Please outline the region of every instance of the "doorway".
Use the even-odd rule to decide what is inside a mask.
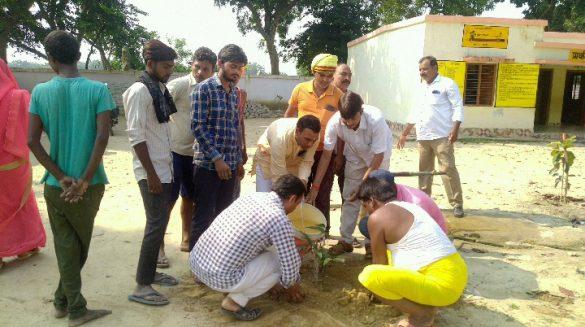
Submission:
[[[548,119],[550,106],[551,93],[553,74],[553,69],[540,69],[538,81],[536,104],[535,121],[535,125],[545,125],[548,123]]]
[[[562,124],[571,125],[577,125],[581,126],[585,125],[585,71],[568,71],[567,73],[563,106],[561,121]]]

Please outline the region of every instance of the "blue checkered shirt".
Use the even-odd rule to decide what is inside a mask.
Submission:
[[[294,233],[292,225],[285,213],[282,201],[275,192],[257,192],[239,198],[233,204],[218,215],[210,226],[202,235],[190,253],[190,266],[192,271],[199,280],[211,288],[218,290],[226,290],[238,284],[244,275],[246,265],[274,244],[280,263],[280,284],[287,289],[300,279],[299,271],[301,263],[301,259],[294,242]]]
[[[239,128],[238,96],[234,86],[228,94],[221,84],[218,76],[213,76],[199,84],[192,96],[192,102],[193,114],[191,128],[196,141],[194,143],[194,165],[210,170],[215,170],[214,160],[223,159],[233,172],[242,160],[242,156],[239,141],[240,136]]]

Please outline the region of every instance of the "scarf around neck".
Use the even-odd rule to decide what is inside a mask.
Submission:
[[[153,78],[145,71],[144,71],[138,80],[146,86],[153,100],[156,116],[159,123],[165,123],[169,121],[171,115],[177,112],[177,110],[171,95],[166,87],[164,93],[160,90],[159,82]]]

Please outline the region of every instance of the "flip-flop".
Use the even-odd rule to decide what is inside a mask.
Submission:
[[[144,295],[140,295],[140,296],[132,294],[128,296],[128,300],[147,305],[154,306],[159,306],[166,305],[170,303],[166,297],[157,292],[152,292]]]
[[[164,257],[157,260],[157,268],[169,268],[170,266],[170,264],[168,258]]]
[[[249,309],[241,307],[238,311],[234,312],[226,309],[222,307],[221,309],[224,314],[228,316],[230,316],[238,320],[247,321],[251,321],[256,319],[262,314],[262,310],[258,308],[253,309]]]
[[[155,275],[154,280],[152,284],[154,284],[164,286],[174,286],[179,284],[179,281],[175,278],[167,274],[156,272],[155,271]]]

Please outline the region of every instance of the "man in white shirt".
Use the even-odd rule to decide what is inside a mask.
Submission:
[[[193,194],[194,190],[193,181],[193,157],[194,153],[193,146],[195,139],[191,131],[191,117],[192,113],[191,96],[195,89],[197,84],[213,76],[217,57],[213,51],[206,47],[201,47],[193,53],[190,74],[174,79],[167,84],[167,88],[172,96],[177,108],[177,112],[171,116],[169,124],[171,132],[171,147],[173,162],[173,184],[172,188],[170,213],[180,194],[181,198],[182,239],[180,247],[181,252],[189,252],[189,244],[190,226],[194,209]],[[168,266],[168,260],[164,254],[164,241],[159,252],[158,267]]]
[[[380,169],[389,169],[393,141],[391,131],[381,111],[377,108],[364,104],[362,98],[356,93],[349,91],[342,96],[340,110],[332,116],[326,127],[324,142],[324,152],[316,174],[315,183],[319,183],[324,175],[336,145],[338,138],[345,142],[344,153],[346,160],[344,186],[342,195],[344,202],[342,207],[340,232],[341,240],[329,250],[334,254],[340,254],[353,251],[353,233],[355,229],[360,209],[360,202],[352,197],[362,181],[368,177],[370,172]],[[312,189],[308,196],[308,203],[313,202],[317,194]]]
[[[317,149],[321,128],[319,119],[312,115],[307,115],[300,118],[282,118],[272,122],[258,140],[256,152],[254,156],[254,162],[256,177],[256,192],[270,192],[272,188],[272,184],[280,177],[290,173],[301,179],[306,186],[314,160],[314,155]]]
[[[164,305],[169,303],[167,298],[152,288],[152,284],[171,286],[179,283],[176,279],[168,275],[156,272],[158,254],[169,219],[169,206],[172,182],[171,134],[169,126],[170,115],[176,112],[176,107],[165,85],[174,69],[174,60],[177,56],[174,50],[158,40],[150,40],[144,44],[143,55],[146,65],[146,70],[137,81],[124,92],[123,100],[127,121],[127,130],[130,143],[133,149],[133,162],[135,177],[138,182],[146,213],[146,226],[141,248],[136,277],[137,285],[129,300],[149,305]]]
[[[397,145],[399,149],[403,148],[407,137],[411,130],[415,125],[419,151],[419,171],[433,171],[436,156],[441,170],[448,174],[441,177],[450,203],[454,209],[454,216],[460,218],[464,216],[462,190],[458,171],[455,164],[454,149],[453,144],[457,141],[459,128],[463,120],[463,102],[457,85],[452,79],[438,75],[438,65],[435,57],[429,56],[422,58],[419,62],[419,73],[422,80],[420,94],[421,103],[410,113],[408,123],[401,136]],[[433,176],[420,176],[419,181],[419,188],[431,196]]]

